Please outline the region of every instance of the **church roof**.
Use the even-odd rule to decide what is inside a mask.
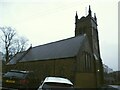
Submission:
[[[9,64],[13,64],[17,63],[15,61],[21,62],[32,61],[43,60],[54,59],[63,58],[72,57],[76,56],[81,47],[84,40],[86,40],[85,37],[86,39],[86,35],[82,35],[78,36],[62,40],[46,44],[37,46],[35,47],[33,47],[27,51],[22,53],[18,53],[9,63]]]

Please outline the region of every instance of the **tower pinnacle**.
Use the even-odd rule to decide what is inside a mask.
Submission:
[[[89,4],[89,11],[88,12],[91,17],[91,9]]]
[[[78,19],[77,10],[76,12],[75,20],[75,24],[76,24]]]
[[[95,21],[97,21],[96,14],[97,13],[94,13],[94,17]]]

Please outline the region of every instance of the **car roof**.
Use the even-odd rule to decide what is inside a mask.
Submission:
[[[31,71],[27,71],[19,70],[10,70],[10,72],[14,72],[25,73],[29,73]]]
[[[73,85],[73,83],[69,80],[65,78],[57,77],[46,77],[44,81],[44,83],[48,82],[61,83]]]

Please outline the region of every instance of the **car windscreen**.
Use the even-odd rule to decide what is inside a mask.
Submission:
[[[17,72],[6,72],[8,73],[4,74],[4,77],[12,77],[21,78],[25,78],[26,74],[25,73]]]
[[[51,82],[48,82],[44,83],[44,84],[42,88],[44,89],[55,88],[72,88],[73,86],[69,84],[61,83],[55,83]]]

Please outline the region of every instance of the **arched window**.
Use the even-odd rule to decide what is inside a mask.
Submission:
[[[91,57],[90,53],[86,52],[84,52],[84,72],[91,72],[91,64],[92,60],[91,62]]]

